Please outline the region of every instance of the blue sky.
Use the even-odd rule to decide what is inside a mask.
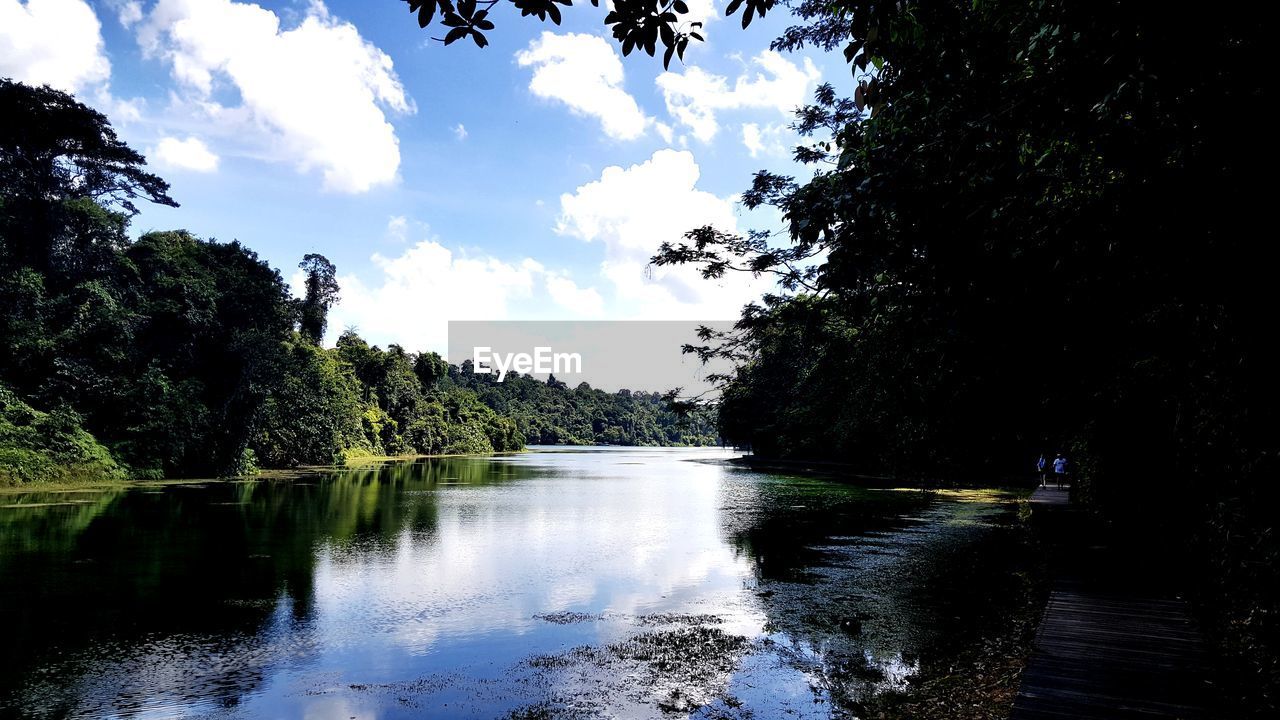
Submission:
[[[495,7],[489,48],[431,42],[400,0],[286,0],[254,4],[224,0],[0,0],[0,75],[65,88],[106,113],[126,140],[147,155],[154,169],[171,182],[178,209],[146,207],[133,230],[185,228],[203,237],[243,241],[292,280],[303,253],[321,252],[338,265],[343,298],[331,317],[331,336],[352,325],[373,342],[444,351],[447,320],[546,319],[733,319],[741,305],[770,286],[766,280],[702,281],[689,269],[646,271],[645,261],[662,241],[707,222],[726,230],[777,226],[769,214],[745,215],[735,198],[758,168],[807,173],[789,162],[790,110],[824,80],[848,91],[852,83],[842,57],[815,53],[780,55],[764,51],[790,19],[781,9],[744,31],[736,18],[724,19],[721,0],[690,2],[695,12],[710,14],[705,43],[690,46],[685,63],[664,74],[660,61],[637,52],[623,59],[602,21],[605,11],[583,2],[566,11],[562,27],[523,17],[508,3]]]

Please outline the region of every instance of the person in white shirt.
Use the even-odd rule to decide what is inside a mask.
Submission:
[[[1061,488],[1065,477],[1067,473],[1068,461],[1062,452],[1058,453],[1053,462],[1054,473],[1057,481],[1057,485],[1059,489]]]

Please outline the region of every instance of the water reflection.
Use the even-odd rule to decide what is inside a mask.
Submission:
[[[929,594],[946,569],[929,561],[987,538],[1003,512],[1000,498],[946,498],[742,472],[701,460],[726,457],[715,450],[604,449],[398,463],[301,480],[194,484],[86,494],[65,505],[65,495],[6,495],[0,513],[0,613],[7,635],[0,659],[0,710],[47,717],[93,714],[358,717],[651,716],[657,712],[705,717],[833,716],[846,711],[865,693],[900,687],[942,635],[963,636],[940,618],[955,608]]]

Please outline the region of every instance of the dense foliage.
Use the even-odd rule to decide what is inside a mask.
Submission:
[[[0,487],[40,481],[75,482],[81,480],[123,480],[125,475],[106,449],[82,428],[78,417],[64,408],[52,413],[37,412],[0,383]]]
[[[788,224],[781,238],[759,232],[738,238],[704,227],[661,249],[655,263],[696,263],[709,278],[736,271],[779,274],[783,291],[746,310],[735,333],[709,340],[702,352],[733,356],[739,368],[727,381],[720,420],[725,437],[768,455],[835,458],[872,470],[933,480],[1025,476],[1039,453],[1065,449],[1077,466],[1078,494],[1162,554],[1193,552],[1221,635],[1247,659],[1238,691],[1255,708],[1280,700],[1280,615],[1275,512],[1280,451],[1280,356],[1270,335],[1275,244],[1264,239],[1273,151],[1264,128],[1274,85],[1267,70],[1267,23],[1253,11],[1199,14],[1192,28],[1179,13],[1157,11],[1145,3],[970,0],[933,3],[845,0],[837,3],[799,2],[792,10],[807,22],[788,31],[775,46],[844,48],[860,80],[850,100],[824,85],[812,106],[798,110],[796,127],[816,140],[795,154],[818,168],[809,181],[760,172],[743,203],[777,207]]]
[[[544,382],[527,375],[510,374],[500,383],[493,374],[473,374],[469,360],[450,371],[450,379],[455,384],[473,391],[484,404],[515,422],[525,442],[531,444],[678,446],[701,446],[717,444],[720,440],[714,424],[714,411],[701,407],[690,414],[676,414],[660,393],[621,390],[611,393],[592,388],[585,382],[572,389],[552,375]]]
[[[436,386],[445,374],[438,356],[410,356],[394,346],[385,352],[348,333],[333,351],[320,348],[328,311],[339,295],[333,265],[319,254],[305,257],[306,298],[296,301],[278,273],[241,244],[202,240],[185,231],[149,233],[132,242],[126,233],[136,198],[171,204],[164,181],[144,171],[145,160],[118,140],[104,116],[57,91],[0,80],[0,381],[4,387],[3,463],[6,482],[78,478],[123,476],[148,477],[237,474],[263,463],[275,467],[335,462],[350,454],[453,453],[516,450],[522,445],[515,427],[459,388]]]

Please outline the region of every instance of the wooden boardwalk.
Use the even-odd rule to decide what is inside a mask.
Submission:
[[[1068,564],[1055,581],[1011,715],[1012,720],[1182,719],[1193,720],[1215,717],[1208,711],[1210,664],[1203,641],[1184,601],[1156,588],[1117,580],[1115,574],[1089,572],[1098,566],[1088,552],[1098,548],[1077,548],[1084,556],[1084,563]],[[1070,510],[1066,502],[1067,491],[1044,487],[1033,495],[1033,512],[1058,516],[1059,528]]]

